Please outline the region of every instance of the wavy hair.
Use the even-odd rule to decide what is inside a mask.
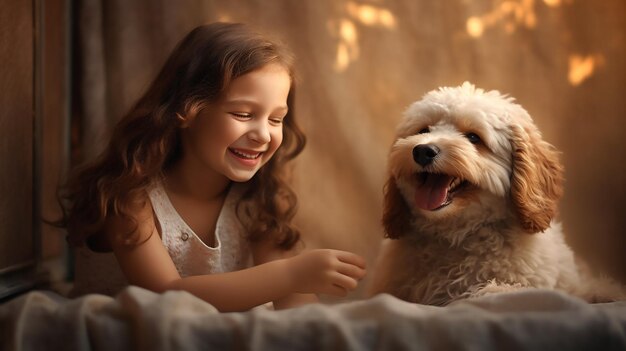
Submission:
[[[294,59],[292,53],[284,46],[239,23],[215,23],[194,28],[176,47],[147,91],[116,125],[106,148],[96,160],[76,169],[60,193],[64,210],[63,217],[52,224],[67,228],[69,243],[80,246],[86,243],[93,248],[93,239],[103,232],[107,218],[114,215],[136,222],[132,215],[133,209],[147,200],[147,190],[155,180],[163,176],[163,172],[181,157],[180,119],[176,115],[194,115],[205,106],[219,99],[234,79],[271,63],[278,63],[287,69],[292,81],[287,103],[290,107],[283,126],[283,142],[270,161],[259,170],[249,182],[249,186],[237,205],[237,215],[241,220],[244,213],[248,218],[242,221],[247,228],[250,242],[270,238],[282,249],[289,249],[300,240],[299,231],[290,223],[297,210],[297,198],[284,176],[285,164],[303,150],[306,138],[294,119]],[[136,235],[121,232],[123,243],[136,244]]]

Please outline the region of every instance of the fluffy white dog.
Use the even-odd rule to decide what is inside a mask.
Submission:
[[[386,235],[372,282],[370,294],[389,293],[405,300],[424,304],[445,305],[455,300],[525,287],[559,289],[591,301],[609,301],[625,297],[619,285],[607,279],[593,279],[576,261],[573,253],[564,240],[560,224],[552,221],[557,211],[557,203],[562,193],[563,169],[554,146],[544,141],[528,113],[511,98],[494,91],[485,92],[466,82],[462,86],[431,91],[407,109],[389,156],[389,178],[385,188],[383,223]]]

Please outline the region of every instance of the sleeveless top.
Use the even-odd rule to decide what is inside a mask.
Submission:
[[[218,217],[215,232],[215,247],[207,246],[180,216],[170,201],[161,182],[157,182],[148,192],[156,219],[161,229],[161,238],[181,277],[236,271],[252,266],[252,256],[244,227],[236,215],[236,204],[243,192],[244,184],[232,183]],[[75,296],[91,293],[114,295],[129,284],[125,278],[112,252],[104,253],[95,252],[84,246],[75,250],[75,283],[70,295]]]

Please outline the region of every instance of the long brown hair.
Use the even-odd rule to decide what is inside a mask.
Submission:
[[[108,217],[114,215],[134,221],[131,210],[147,199],[147,188],[181,157],[180,124],[177,114],[185,116],[195,114],[204,106],[219,99],[235,78],[274,62],[285,67],[291,76],[292,84],[287,102],[290,108],[283,125],[283,142],[270,161],[260,169],[250,181],[250,185],[237,206],[237,215],[252,217],[244,221],[249,233],[249,240],[254,241],[270,237],[279,248],[290,249],[299,239],[299,231],[290,223],[297,209],[297,197],[283,177],[284,164],[298,155],[304,147],[306,138],[294,119],[294,84],[293,55],[282,45],[254,31],[246,25],[234,23],[215,23],[194,28],[175,48],[158,75],[146,92],[115,127],[107,147],[95,161],[76,169],[61,192],[64,206],[64,216],[55,225],[67,228],[69,242],[74,245],[81,245],[102,231]],[[125,242],[136,243],[128,233]]]

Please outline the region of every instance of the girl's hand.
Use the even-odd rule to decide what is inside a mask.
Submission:
[[[344,251],[328,249],[318,249],[307,251],[288,259],[290,278],[296,293],[305,293],[326,294],[345,297],[349,291],[356,288],[359,280],[365,276],[365,260],[361,257],[355,254]]]

